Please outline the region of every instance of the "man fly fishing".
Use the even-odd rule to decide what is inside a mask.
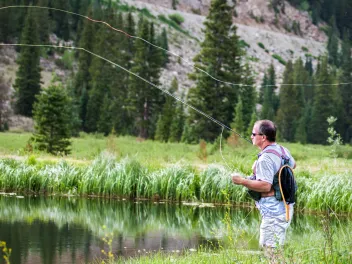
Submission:
[[[261,150],[256,161],[253,166],[253,175],[247,178],[244,178],[236,174],[232,174],[232,182],[238,185],[242,185],[248,188],[248,192],[252,198],[256,200],[256,205],[260,212],[262,217],[262,221],[260,227],[260,238],[259,242],[260,246],[268,250],[284,244],[287,228],[289,227],[293,214],[293,208],[295,196],[296,186],[291,168],[297,167],[295,161],[288,150],[276,143],[276,126],[271,120],[259,120],[254,125],[251,137],[252,143],[257,146]]]

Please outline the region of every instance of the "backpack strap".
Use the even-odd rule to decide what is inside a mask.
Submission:
[[[284,149],[281,145],[279,145],[281,150],[281,154],[275,150],[271,149],[264,150],[258,154],[258,159],[261,158],[259,157],[265,153],[270,153],[275,155],[280,158],[283,162],[282,162],[281,166],[285,164],[288,164],[289,160],[289,158],[286,154],[285,150]],[[256,175],[256,165],[253,170],[253,174]]]

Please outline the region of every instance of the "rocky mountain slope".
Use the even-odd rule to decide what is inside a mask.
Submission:
[[[237,16],[234,18],[234,22],[237,26],[237,32],[246,45],[247,57],[249,61],[256,73],[257,84],[259,85],[265,71],[272,62],[275,67],[279,84],[281,79],[285,66],[276,58],[282,58],[282,61],[294,60],[300,57],[304,59],[308,56],[313,57],[313,66],[316,62],[316,58],[325,52],[327,37],[323,31],[313,24],[307,12],[303,12],[296,9],[285,2],[277,14],[270,6],[269,1],[263,0],[238,0],[236,7]],[[181,15],[185,20],[181,25],[184,30],[188,31],[190,35],[202,41],[204,35],[202,31],[204,27],[203,23],[209,9],[211,0],[178,0],[177,10],[172,9],[170,0],[121,0],[127,4],[142,9],[144,8],[148,10],[155,16],[162,15],[166,16],[177,13]],[[187,78],[187,73],[193,72],[192,61],[193,57],[200,51],[200,43],[193,39],[188,38],[169,27],[169,51],[182,57],[181,64],[179,58],[175,56],[171,56],[171,62],[163,74],[162,83],[168,84],[172,80],[172,76],[176,76],[179,80],[181,86],[188,89],[192,84]],[[229,5],[233,2],[229,0]]]

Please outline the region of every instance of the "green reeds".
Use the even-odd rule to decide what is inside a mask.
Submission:
[[[150,168],[143,166],[136,159],[124,159],[117,161],[115,156],[104,152],[94,160],[91,164],[83,166],[73,166],[64,161],[56,163],[48,163],[38,162],[31,158],[29,163],[8,159],[0,160],[0,190],[7,192],[40,193],[51,194],[86,195],[92,195],[109,197],[142,198],[157,200],[180,201],[194,201],[224,203],[232,203],[251,202],[246,193],[246,189],[232,184],[230,174],[224,167],[211,165],[205,170],[198,172],[190,167],[179,165],[163,168]],[[352,212],[352,177],[346,172],[335,175],[323,175],[319,177],[306,177],[303,172],[301,177],[298,172],[297,179],[298,183],[297,204],[299,208],[319,211],[329,209],[336,212]]]

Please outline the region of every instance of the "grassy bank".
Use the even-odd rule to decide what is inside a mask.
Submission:
[[[230,178],[230,171],[223,166],[215,164],[207,166],[204,170],[197,170],[190,166],[178,165],[163,167],[149,165],[145,166],[135,159],[126,158],[117,161],[115,155],[105,152],[88,164],[79,166],[63,161],[58,162],[38,161],[32,155],[24,161],[17,161],[13,159],[6,159],[0,160],[0,190],[7,192],[17,192],[31,194],[46,194],[77,195],[84,196],[91,195],[109,197],[115,197],[176,201],[196,201],[218,203],[234,203],[251,202],[246,193],[246,189],[232,184]],[[295,175],[299,185],[297,204],[299,210],[315,210],[320,211],[328,209],[338,212],[352,212],[352,179],[348,173],[342,172],[338,175],[325,173],[317,177],[304,173]]]

